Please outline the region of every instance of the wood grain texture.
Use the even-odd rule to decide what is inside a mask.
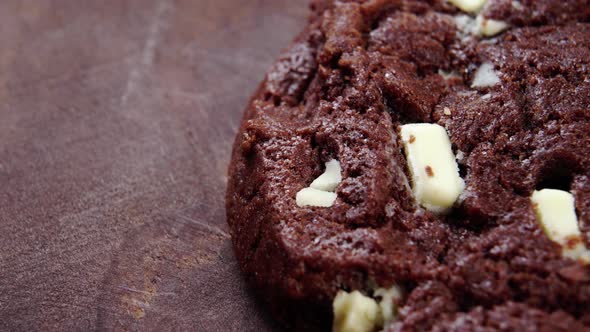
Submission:
[[[6,0],[0,2],[0,204],[0,330],[133,330],[266,331],[276,329],[244,285],[234,258],[225,220],[224,201],[226,170],[232,141],[247,100],[282,47],[303,27],[307,13],[307,1],[277,0],[58,0]]]

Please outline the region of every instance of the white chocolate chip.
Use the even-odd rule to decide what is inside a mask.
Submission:
[[[503,21],[491,19],[484,18],[482,15],[478,15],[476,19],[476,23],[477,31],[475,31],[476,34],[481,36],[490,37],[494,36],[504,31],[510,27],[509,24]]]
[[[463,151],[459,150],[458,150],[456,155],[456,159],[459,161],[462,161],[465,157],[465,155]]]
[[[564,256],[590,263],[590,252],[585,246],[581,239],[582,235],[580,231],[575,210],[574,198],[572,194],[565,191],[553,189],[544,189],[539,191],[534,191],[531,197],[537,216],[540,225],[549,238],[562,246]]]
[[[484,16],[480,14],[475,19],[467,15],[457,15],[454,20],[461,38],[466,38],[470,35],[481,37],[492,37],[508,29],[510,25],[503,21],[485,18]]]
[[[397,308],[395,302],[400,300],[402,296],[402,293],[400,288],[396,286],[392,286],[391,288],[387,289],[383,288],[379,288],[375,290],[374,295],[381,297],[379,304],[385,325],[390,322],[396,319],[397,315]]]
[[[464,183],[460,176],[456,160],[452,150],[449,138],[444,128],[436,124],[419,123],[421,124],[409,124],[401,126],[401,133],[413,184],[413,191],[417,201],[427,209],[435,213],[443,213],[452,207],[464,188]]]
[[[523,8],[522,4],[518,1],[512,1],[511,4],[513,8],[518,10],[522,10]]]
[[[461,78],[461,77],[456,71],[452,71],[448,72],[441,69],[439,69],[438,72],[438,74],[442,76],[444,80],[447,80],[455,78]]]
[[[474,78],[471,87],[473,88],[477,88],[490,87],[500,83],[500,79],[495,71],[492,63],[483,63],[477,70],[474,75]]]
[[[469,16],[467,15],[462,14],[454,17],[454,20],[457,27],[458,32],[461,37],[466,37],[471,34],[474,30],[475,24],[475,20]]]
[[[316,189],[326,191],[333,192],[342,180],[340,163],[336,160],[331,160],[325,163],[326,169],[324,173],[313,181],[310,185],[310,187]]]
[[[448,107],[444,107],[443,109],[443,113],[448,116],[450,116],[452,114],[450,108]]]
[[[580,231],[577,222],[577,218],[575,212],[573,195],[566,191],[551,189],[544,189],[539,191],[534,191],[531,198],[535,206],[539,221],[541,225],[551,240],[560,243],[565,243],[567,238],[571,236],[580,236]]]
[[[341,290],[337,294],[333,302],[334,319],[332,331],[335,332],[374,332],[382,323],[382,319],[379,306],[375,300],[362,294],[358,291],[354,291],[350,293]]]
[[[306,206],[329,207],[333,205],[337,197],[336,193],[324,191],[308,187],[301,190],[296,194],[296,204],[301,207]]]
[[[467,12],[472,13],[478,12],[484,5],[486,1],[487,0],[449,0],[450,4],[451,3],[463,11]]]
[[[584,264],[590,264],[590,251],[584,244],[580,238],[576,244],[570,248],[564,248],[562,254],[566,257],[582,262]]]
[[[326,168],[325,172],[313,181],[309,187],[301,190],[296,194],[296,204],[301,207],[308,206],[329,207],[333,205],[338,195],[334,192],[342,180],[340,163],[336,160],[331,160],[325,163]]]

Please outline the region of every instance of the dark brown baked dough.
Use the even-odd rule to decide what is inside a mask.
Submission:
[[[270,70],[247,109],[234,146],[227,195],[227,215],[239,263],[247,279],[287,328],[329,330],[332,321],[331,302],[337,291],[356,289],[370,293],[375,286],[401,285],[405,291],[397,320],[387,327],[390,331],[423,330],[447,331],[498,330],[588,330],[590,326],[590,268],[560,255],[560,247],[548,239],[539,227],[529,197],[534,189],[549,187],[572,191],[586,246],[590,244],[590,23],[590,1],[532,0],[489,0],[482,15],[510,23],[511,29],[491,39],[467,36],[458,30],[454,17],[463,13],[448,3],[437,1],[314,1],[308,27],[301,33]],[[413,198],[398,128],[402,123],[434,122],[446,127],[455,150],[464,153],[459,167],[467,185],[459,203],[448,216],[437,216],[418,206]],[[342,165],[343,178],[334,207],[297,207],[294,195],[322,173],[324,162],[336,157]],[[493,63],[502,82],[492,87],[471,88],[474,72],[483,63]],[[439,71],[459,73],[446,80]]]

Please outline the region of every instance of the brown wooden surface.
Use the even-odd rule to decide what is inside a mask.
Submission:
[[[261,331],[273,330],[273,323],[253,299],[241,278],[232,252],[224,211],[225,174],[232,141],[247,100],[278,53],[304,25],[308,7],[305,0],[1,0],[0,13],[0,330],[144,330]]]

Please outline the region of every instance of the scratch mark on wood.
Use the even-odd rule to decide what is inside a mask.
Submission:
[[[148,70],[152,66],[156,48],[161,38],[161,33],[170,12],[174,10],[172,3],[169,1],[159,1],[154,16],[150,25],[144,45],[142,49],[140,61],[132,64],[125,88],[120,101],[121,109],[126,106],[131,95],[135,93],[137,90],[144,72]]]
[[[199,103],[208,102],[215,97],[215,92],[208,90],[203,92],[189,91],[182,90],[178,89],[160,88],[155,88],[155,90],[165,95],[176,96],[188,99]]]
[[[121,57],[109,59],[99,63],[95,63],[77,68],[70,69],[57,75],[38,77],[13,84],[7,84],[5,88],[10,92],[11,99],[18,100],[30,93],[30,90],[40,86],[48,88],[61,87],[66,83],[72,81],[77,81],[82,79],[86,76],[96,76],[115,67],[120,66],[136,57],[137,55],[131,54],[127,54]]]
[[[230,238],[230,235],[225,231],[217,226],[211,225],[208,224],[181,214],[175,214],[181,219],[197,225],[211,232],[221,236],[225,238]]]
[[[118,288],[125,291],[153,296],[177,296],[177,294],[173,292],[160,292],[150,293],[150,292],[137,289],[129,287],[123,286],[119,286]]]

